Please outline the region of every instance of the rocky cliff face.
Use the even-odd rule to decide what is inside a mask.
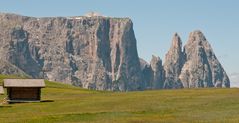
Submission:
[[[222,66],[217,59],[210,45],[201,31],[195,31],[191,33],[190,34],[189,39],[187,43],[184,48],[184,53],[186,56],[185,61],[186,61],[183,67],[180,75],[179,78],[185,88],[189,88],[208,87],[230,87],[230,82],[228,77]]]
[[[150,63],[150,67],[152,72],[150,73],[152,73],[149,83],[148,87],[150,87],[152,89],[161,89],[163,88],[164,80],[164,70],[162,64],[162,60],[160,58],[153,55]]]
[[[150,64],[147,64],[145,61],[141,60],[141,64],[142,68],[141,66],[142,71],[145,84],[146,88],[149,89],[161,89],[163,88],[164,80],[164,70],[162,64],[162,60],[160,58],[153,55],[151,60]]]
[[[6,61],[0,60],[0,74],[11,74],[23,76],[25,77],[28,76],[26,73],[17,67]]]
[[[53,81],[60,81],[66,83],[84,87],[85,88],[101,90],[118,90],[123,91],[144,89],[144,84],[142,80],[142,74],[140,68],[140,64],[136,47],[136,41],[133,29],[133,25],[130,19],[124,18],[89,17],[78,17],[66,18],[62,17],[52,18],[38,18],[28,17],[11,14],[0,14],[0,44],[0,55],[1,59],[7,61],[16,66],[28,74],[36,78],[43,78]]]
[[[181,82],[179,78],[180,73],[181,75],[181,70],[183,66],[185,59],[184,55],[182,51],[182,42],[178,34],[177,33],[173,35],[172,43],[171,47],[166,55],[164,65],[165,75],[165,79],[164,88],[169,88],[167,89],[174,88],[181,88],[183,87]]]
[[[230,87],[230,81],[227,75],[222,66],[217,59],[212,49],[212,48],[201,31],[195,31],[191,33],[190,34],[189,39],[185,46],[184,47],[184,51],[182,51],[182,43],[180,38],[176,33],[174,36],[172,41],[172,45],[170,49],[166,55],[164,66],[165,74],[164,88],[192,88],[215,87]]]
[[[165,60],[164,65],[162,65],[162,61],[159,57],[153,56],[150,64],[141,59],[139,59],[136,46],[136,41],[133,29],[133,24],[131,20],[127,18],[113,18],[97,16],[85,17],[87,16],[73,17],[38,18],[22,16],[11,14],[0,14],[0,74],[27,74],[35,78],[44,78],[53,81],[57,81],[90,89],[102,90],[123,91],[151,89],[191,88],[206,87],[230,87],[230,82],[228,77],[222,66],[217,59],[210,45],[204,36],[200,31],[195,31],[190,34],[189,40],[182,51],[182,43],[178,34],[175,34],[172,40],[172,45],[167,54]]]

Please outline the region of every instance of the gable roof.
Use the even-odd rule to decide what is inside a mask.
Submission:
[[[45,83],[43,79],[4,79],[4,81],[3,86],[6,87],[45,87]]]
[[[3,86],[0,86],[0,94],[4,94],[4,91]]]

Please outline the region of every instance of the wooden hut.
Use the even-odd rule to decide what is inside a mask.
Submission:
[[[4,94],[4,91],[3,86],[0,86],[0,95]]]
[[[45,83],[43,79],[4,79],[4,83],[3,84],[4,88],[7,88],[7,92],[8,102],[31,102],[40,101],[41,97],[41,88],[43,88],[45,87]]]

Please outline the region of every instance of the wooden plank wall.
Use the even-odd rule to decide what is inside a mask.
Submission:
[[[40,98],[39,94],[40,88],[26,88],[18,87],[16,88],[11,88],[9,94],[10,94],[9,96],[11,100],[18,99],[24,99],[22,100],[26,99],[29,100],[27,99],[32,100],[39,100],[39,96]]]

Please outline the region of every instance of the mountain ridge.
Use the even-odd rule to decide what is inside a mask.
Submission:
[[[230,87],[230,81],[219,61],[217,59],[210,45],[201,31],[195,31],[190,34],[188,43],[182,49],[182,43],[179,35],[175,33],[172,40],[172,45],[166,56],[164,64],[160,57],[153,56],[150,64],[139,58],[137,50],[137,42],[134,34],[133,23],[129,18],[115,18],[99,16],[87,17],[82,16],[66,17],[47,17],[38,18],[5,13],[0,15],[0,41],[2,45],[0,48],[0,59],[8,62],[35,78],[44,78],[51,81],[58,81],[90,89],[100,90],[123,91],[154,89],[189,88],[206,87]],[[197,64],[194,64],[193,58],[198,58]],[[198,74],[193,74],[194,71],[199,72]]]

